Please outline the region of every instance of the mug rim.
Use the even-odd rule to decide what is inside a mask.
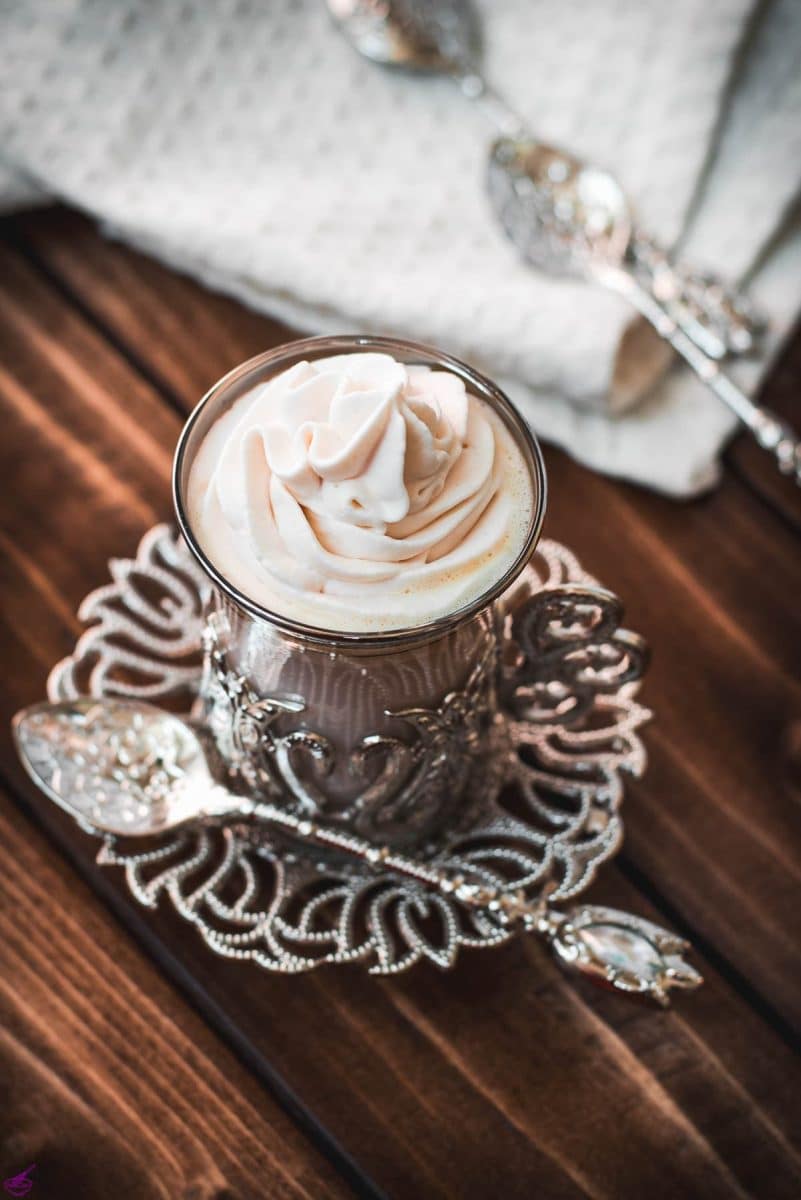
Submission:
[[[173,502],[180,532],[203,572],[228,599],[247,614],[300,639],[314,643],[354,648],[381,649],[426,641],[450,631],[492,604],[519,576],[531,558],[541,534],[547,500],[547,478],[539,441],[513,403],[495,383],[461,360],[428,345],[383,335],[341,335],[307,337],[293,340],[244,361],[220,378],[204,395],[187,418],[177,442],[172,471]],[[410,355],[419,354],[454,373],[475,389],[479,397],[492,404],[523,447],[532,478],[534,494],[531,519],[525,542],[513,562],[494,584],[465,605],[434,620],[421,624],[386,630],[358,632],[329,629],[300,622],[261,605],[239,589],[216,566],[201,547],[193,531],[184,497],[184,469],[190,440],[201,416],[233,386],[244,378],[288,357],[299,361],[307,351],[315,357],[363,350]]]

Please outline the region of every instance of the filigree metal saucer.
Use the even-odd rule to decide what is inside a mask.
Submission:
[[[666,931],[629,914],[582,904],[561,912],[590,884],[599,866],[614,854],[622,838],[621,806],[624,774],[640,775],[646,756],[638,731],[651,714],[636,699],[643,662],[642,640],[620,628],[620,604],[585,572],[569,549],[545,540],[519,584],[517,602],[502,634],[506,663],[494,736],[493,768],[502,784],[426,862],[458,881],[460,869],[474,887],[500,888],[516,902],[505,903],[503,920],[471,900],[464,886],[438,892],[383,868],[379,858],[327,852],[304,837],[300,821],[297,836],[245,819],[199,823],[143,843],[105,835],[97,862],[122,866],[132,895],[146,907],[155,907],[163,895],[218,954],[253,961],[272,971],[298,973],[326,963],[363,962],[372,973],[393,975],[426,958],[442,968],[452,966],[461,947],[498,946],[522,927],[546,936],[560,962],[628,991],[643,992],[663,1000],[670,987],[695,987],[701,977],[679,957],[686,945]],[[189,716],[200,682],[206,584],[173,529],[161,524],[144,536],[136,558],[111,561],[112,582],[88,595],[78,613],[89,625],[72,654],[54,667],[47,686],[51,701],[83,695],[147,700]]]

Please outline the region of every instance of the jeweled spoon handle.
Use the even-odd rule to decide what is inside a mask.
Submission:
[[[744,295],[715,276],[695,271],[683,263],[674,261],[658,243],[640,230],[635,229],[626,256],[626,265],[632,271],[640,285],[665,309],[683,331],[702,351],[717,360],[733,355],[748,354],[754,350],[764,330],[764,322]]]
[[[752,401],[722,370],[718,362],[700,347],[679,323],[667,304],[658,299],[640,283],[634,274],[618,268],[598,270],[598,279],[624,295],[653,326],[660,337],[669,342],[700,379],[738,418],[750,431],[759,445],[773,455],[781,473],[790,476],[801,486],[801,441],[793,428],[776,414]]]
[[[446,884],[446,873],[418,861],[396,853],[386,846],[378,846],[366,840],[303,816],[297,816],[275,805],[265,802],[244,800],[239,809],[242,816],[264,822],[280,829],[302,840],[355,857],[370,867],[400,874],[428,887],[433,887],[446,892],[454,892],[454,887]]]
[[[244,801],[241,808],[242,815],[278,827],[303,840],[354,856],[376,871],[398,873],[478,911],[501,928],[517,928],[543,936],[561,965],[622,992],[647,996],[666,1006],[671,988],[694,989],[703,982],[702,976],[682,958],[689,944],[667,930],[633,914],[588,904],[573,905],[566,913],[549,903],[547,887],[539,896],[529,897],[522,888],[493,886],[484,881],[470,882],[465,876],[418,861],[307,818],[297,817],[269,803]]]

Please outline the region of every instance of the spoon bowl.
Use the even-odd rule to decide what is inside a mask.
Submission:
[[[561,150],[530,138],[501,137],[491,147],[488,170],[488,187],[491,201],[502,226],[527,263],[549,274],[585,277],[612,267],[621,268],[631,243],[633,231],[632,215],[623,190],[612,175]]]
[[[201,740],[190,725],[166,712],[148,704],[85,697],[57,704],[40,703],[15,715],[13,731],[20,758],[34,781],[87,831],[130,837],[148,837],[162,834],[192,820],[237,810],[240,799],[214,783]]]
[[[327,0],[328,9],[340,30],[358,52],[371,61],[381,65],[432,73],[450,74],[459,71],[477,58],[479,48],[478,27],[471,5],[464,0],[368,0]]]

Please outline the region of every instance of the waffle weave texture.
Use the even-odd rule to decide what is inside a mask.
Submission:
[[[386,71],[361,59],[334,28],[321,0],[186,0],[19,0],[0,7],[4,68],[0,82],[0,203],[12,208],[47,196],[61,198],[99,217],[114,234],[216,287],[311,332],[380,331],[430,342],[473,362],[505,386],[539,433],[595,467],[682,496],[710,485],[732,418],[682,367],[658,379],[667,358],[651,337],[622,340],[634,317],[624,302],[593,285],[548,279],[522,265],[494,222],[485,193],[486,155],[493,130],[449,81]],[[541,135],[614,170],[629,193],[643,228],[735,281],[751,273],[750,288],[772,321],[764,355],[734,371],[744,385],[754,388],[801,303],[801,236],[789,218],[801,181],[801,3],[785,0],[758,6],[751,0],[585,0],[577,6],[558,0],[486,0],[481,6],[487,74]]]

